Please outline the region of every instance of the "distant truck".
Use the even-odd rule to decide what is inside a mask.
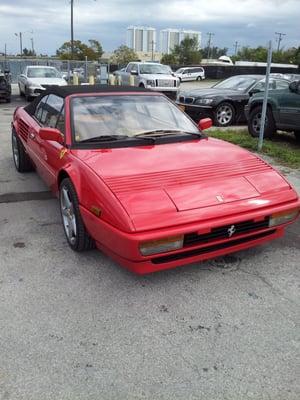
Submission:
[[[170,67],[162,64],[157,63],[145,62],[130,62],[124,70],[116,71],[115,75],[120,81],[121,85],[129,85],[133,81],[135,86],[146,88],[156,91],[162,92],[168,96],[175,99],[179,89],[180,81],[173,73]]]

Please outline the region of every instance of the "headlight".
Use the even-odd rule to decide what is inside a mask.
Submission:
[[[201,98],[196,100],[195,100],[194,104],[198,104],[205,105],[211,104],[214,100],[213,99],[209,99]]]
[[[29,81],[28,82],[28,87],[31,88],[41,88],[41,85],[37,83]]]
[[[297,217],[299,213],[300,209],[294,209],[290,210],[277,213],[271,215],[269,222],[269,227],[272,227],[286,223],[291,221]]]
[[[147,80],[146,83],[148,86],[155,87],[155,80]]]
[[[179,236],[170,237],[162,239],[154,240],[141,243],[139,247],[140,251],[143,256],[146,256],[161,253],[179,249],[183,247],[183,242],[184,236],[182,235],[177,235]]]

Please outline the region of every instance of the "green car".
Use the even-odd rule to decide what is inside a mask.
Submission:
[[[268,102],[265,125],[264,137],[271,138],[277,129],[295,133],[297,140],[300,140],[300,81],[295,81],[290,83],[289,87],[287,89],[277,90],[270,90],[268,94]],[[245,112],[248,123],[248,128],[249,132],[254,138],[259,136],[262,112],[262,108],[264,93],[256,93],[250,97],[248,104],[245,107]]]

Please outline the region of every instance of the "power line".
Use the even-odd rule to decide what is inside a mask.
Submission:
[[[211,42],[212,41],[211,39],[215,34],[211,32],[209,32],[207,33],[208,37],[208,43],[207,45],[208,49],[208,53],[207,57],[209,60],[210,56],[210,52]]]
[[[280,44],[282,40],[282,37],[285,36],[286,36],[286,34],[281,32],[275,32],[275,35],[278,35],[278,40],[277,38],[278,43],[277,52],[279,52],[280,48]]]

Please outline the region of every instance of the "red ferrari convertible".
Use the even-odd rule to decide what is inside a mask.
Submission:
[[[210,120],[201,120],[198,126],[171,101],[163,95],[140,88],[83,86],[66,87],[50,88],[28,106],[16,108],[12,125],[12,147],[14,163],[19,173],[35,169],[59,199],[63,227],[69,246],[76,251],[83,251],[95,246],[132,271],[143,274],[215,257],[257,245],[282,236],[285,227],[299,216],[300,202],[296,192],[284,178],[268,164],[253,154],[227,142],[209,138],[201,132],[210,125]]]

